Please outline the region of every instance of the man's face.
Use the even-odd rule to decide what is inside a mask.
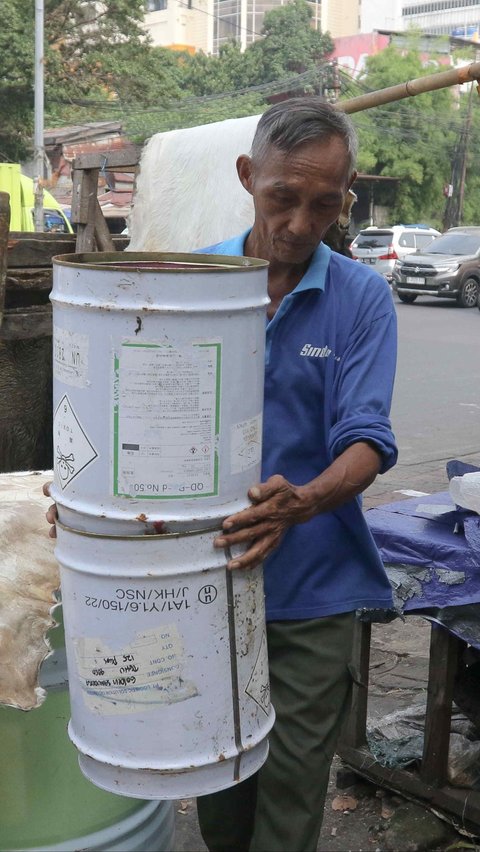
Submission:
[[[255,212],[254,231],[257,245],[261,246],[267,259],[289,264],[300,264],[308,260],[324,236],[330,224],[336,220],[341,211],[345,195],[355,176],[349,175],[347,149],[340,137],[336,136],[327,141],[313,141],[302,144],[288,154],[273,146],[268,149],[262,161],[255,164],[247,157],[240,157],[237,166],[241,182],[253,197]]]

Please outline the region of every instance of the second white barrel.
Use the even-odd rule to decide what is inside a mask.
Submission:
[[[69,733],[80,754],[80,766],[85,775],[99,787],[128,796],[157,799],[189,798],[229,787],[257,771],[266,759],[274,713],[270,700],[262,570],[227,572],[225,552],[212,547],[217,531],[134,537],[103,536],[76,531],[58,524],[56,556],[60,564],[71,709]]]

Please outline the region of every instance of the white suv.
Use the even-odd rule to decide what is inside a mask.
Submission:
[[[370,227],[360,231],[350,246],[353,259],[371,265],[391,283],[393,268],[396,260],[401,259],[406,255],[425,248],[435,237],[440,236],[440,232],[427,226],[419,225],[398,225],[386,228]]]

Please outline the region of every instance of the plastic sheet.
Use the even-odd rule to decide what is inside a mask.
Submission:
[[[427,608],[457,607],[480,602],[480,519],[470,512],[456,509],[447,491],[425,497],[415,498],[385,505],[366,512],[366,518],[392,583],[397,611],[412,612]]]
[[[377,721],[367,723],[367,739],[370,750],[380,764],[389,768],[402,768],[420,761],[423,753],[424,732],[426,712],[426,703],[422,702],[389,714]],[[477,732],[468,718],[455,707],[452,713],[451,729],[447,772],[448,782],[453,786],[480,789],[480,741],[476,738]]]
[[[446,628],[451,633],[476,648],[480,650],[480,604],[469,604],[461,606],[456,606],[444,608],[428,608],[416,610],[410,614],[419,615]]]

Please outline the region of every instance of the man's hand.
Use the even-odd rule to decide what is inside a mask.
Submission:
[[[49,531],[49,536],[56,539],[56,528],[55,526],[58,516],[56,504],[54,502],[49,508],[46,513],[46,519],[52,526]],[[45,483],[43,486],[43,492],[46,497],[50,497],[50,487],[52,483]]]
[[[286,531],[291,525],[308,521],[317,514],[334,510],[364,491],[374,480],[381,467],[381,458],[376,448],[366,442],[357,442],[349,447],[324,471],[316,478],[301,486],[292,485],[282,475],[274,475],[264,483],[251,488],[248,494],[253,506],[227,518],[223,523],[223,533],[215,539],[214,546],[229,548],[235,545],[249,545],[245,553],[234,557],[227,564],[228,569],[243,568],[252,568],[258,565],[277,547]]]
[[[282,476],[276,475],[269,478],[265,483],[254,486],[249,490],[248,494],[253,506],[227,518],[223,524],[223,533],[214,541],[215,547],[230,547],[240,544],[249,544],[248,550],[241,556],[235,557],[228,563],[228,568],[252,568],[259,564],[277,547],[286,531],[291,525],[309,520],[315,513],[314,505],[309,497],[309,486],[293,486]]]

